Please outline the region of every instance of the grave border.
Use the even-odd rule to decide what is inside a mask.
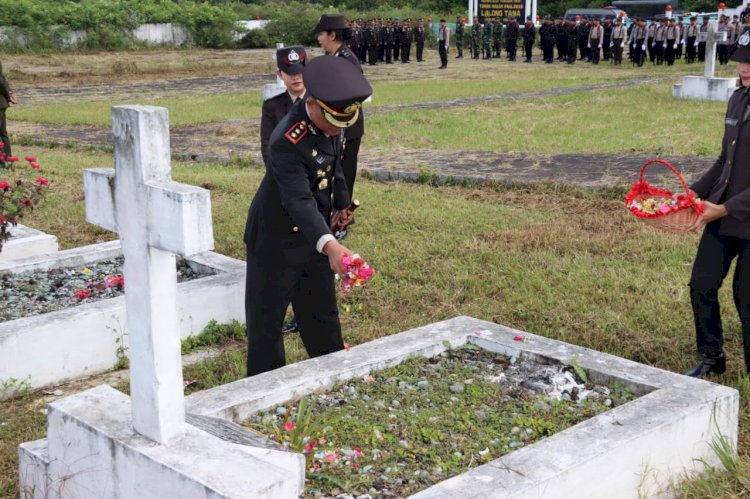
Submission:
[[[118,336],[126,332],[125,299],[124,295],[36,316],[0,322],[0,380],[14,378],[33,388],[46,387],[111,370],[118,361],[116,350]],[[221,323],[244,319],[245,262],[212,252],[205,252],[187,258],[191,265],[213,269],[216,274],[178,284],[181,335],[183,339],[200,333],[212,319]],[[41,271],[51,268],[70,266],[82,266],[123,255],[118,240],[58,252],[52,255],[44,255],[0,263],[0,273],[9,272]],[[70,348],[60,348],[57,339],[62,333],[68,336],[74,345]]]
[[[720,435],[736,450],[738,431],[739,394],[735,389],[677,374],[617,357],[473,318],[461,316],[376,340],[336,353],[306,361],[190,395],[186,399],[186,412],[239,422],[248,418],[252,413],[294,400],[317,390],[327,389],[337,382],[365,375],[373,371],[398,364],[410,356],[432,356],[446,350],[445,341],[455,348],[468,342],[515,357],[522,352],[565,362],[574,358],[596,383],[618,380],[640,393],[650,392],[637,399],[465,473],[446,480],[412,496],[421,499],[443,498],[536,497],[579,497],[583,491],[589,497],[633,497],[657,494],[670,484],[688,474],[703,472],[706,466],[722,466],[709,444]],[[522,335],[523,341],[513,339]]]

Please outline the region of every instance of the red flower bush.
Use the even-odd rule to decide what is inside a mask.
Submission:
[[[44,177],[35,175],[41,167],[37,162],[37,157],[27,156],[26,160],[29,164],[29,169],[18,165],[19,159],[16,155],[6,157],[2,151],[3,144],[0,142],[0,166],[4,161],[5,167],[0,167],[0,252],[4,244],[10,237],[10,226],[16,226],[25,213],[32,210],[44,197],[50,181]]]

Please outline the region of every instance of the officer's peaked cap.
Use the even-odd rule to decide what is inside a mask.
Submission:
[[[357,119],[362,102],[372,94],[372,88],[358,66],[343,58],[325,54],[310,61],[305,70],[305,84],[307,91],[319,104],[327,121],[337,127],[344,128],[352,125]]]
[[[347,28],[344,15],[342,14],[323,14],[320,19],[314,31],[318,33],[322,31],[327,31],[342,30]]]
[[[288,74],[292,75],[301,74],[304,70],[307,58],[304,46],[298,45],[277,49],[276,54],[276,60],[278,69]]]
[[[750,62],[750,26],[745,25],[741,34],[735,43],[730,47],[730,60],[738,62]]]

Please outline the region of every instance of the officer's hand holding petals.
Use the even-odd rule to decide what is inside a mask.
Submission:
[[[330,267],[336,274],[343,275],[345,271],[344,265],[342,260],[345,255],[351,255],[354,253],[334,239],[327,242],[323,248],[323,251],[328,258]]]

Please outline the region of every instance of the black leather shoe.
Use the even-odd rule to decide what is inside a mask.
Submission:
[[[294,319],[294,316],[291,320],[282,326],[282,334],[291,334],[299,331],[299,325],[295,317]]]
[[[700,363],[684,374],[691,377],[702,378],[710,374],[720,375],[726,371],[726,359],[724,355],[722,355],[715,357],[704,356]]]

